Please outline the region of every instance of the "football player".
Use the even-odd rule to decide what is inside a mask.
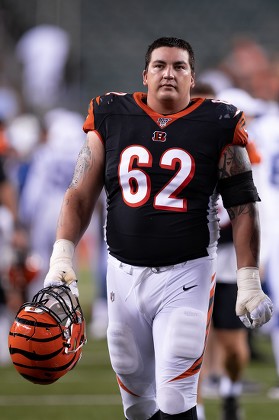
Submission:
[[[111,364],[116,374],[122,398],[125,417],[130,420],[164,419],[189,420],[197,419],[196,408],[197,385],[211,316],[215,284],[216,250],[219,232],[216,202],[220,193],[231,220],[238,266],[237,279],[238,285],[237,314],[246,325],[255,328],[268,321],[272,313],[272,303],[262,290],[259,275],[259,224],[257,208],[258,194],[253,181],[250,162],[246,150],[247,137],[244,114],[233,105],[202,98],[190,99],[190,91],[195,82],[194,55],[191,45],[182,39],[162,37],[156,40],[148,47],[143,74],[143,83],[148,93],[137,92],[132,94],[111,93],[92,99],[83,129],[88,133],[86,143],[80,152],[72,182],[65,195],[57,228],[57,238],[50,261],[50,268],[45,280],[45,286],[67,283],[76,295],[78,291],[73,261],[75,247],[86,230],[99,195],[104,185],[107,196],[106,238],[108,247],[107,285],[109,322],[107,334]]]

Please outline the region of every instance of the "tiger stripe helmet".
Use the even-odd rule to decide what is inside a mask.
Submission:
[[[77,297],[71,293],[69,287],[64,286],[48,287],[41,290],[34,296],[32,302],[27,302],[21,306],[10,329],[8,342],[10,355],[14,366],[19,373],[26,379],[34,383],[43,385],[53,383],[63,376],[74,367],[80,359],[82,354],[82,347],[86,343],[85,320]]]

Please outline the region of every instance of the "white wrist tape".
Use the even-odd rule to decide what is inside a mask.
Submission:
[[[75,250],[75,248],[74,243],[68,240],[62,239],[55,241],[53,248],[53,251],[50,260],[50,266],[52,267],[54,264],[62,262],[62,263],[66,263],[72,266],[72,262]]]
[[[245,267],[237,270],[237,276],[238,296],[236,306],[236,313],[238,316],[243,314],[247,312],[251,313],[260,303],[260,302],[264,300],[266,296],[262,290],[259,272],[259,269],[255,267]]]
[[[238,270],[237,271],[237,281],[238,289],[240,289],[244,291],[253,290],[261,290],[261,284],[259,272],[259,269],[255,267],[245,267]]]
[[[69,284],[78,279],[73,269],[73,259],[75,250],[75,246],[73,242],[64,239],[60,239],[55,242],[53,247],[53,251],[50,260],[50,269],[48,274],[45,280],[59,280]]]

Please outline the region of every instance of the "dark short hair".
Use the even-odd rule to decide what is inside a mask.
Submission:
[[[195,68],[195,61],[194,52],[191,45],[186,41],[182,39],[173,37],[161,37],[154,41],[148,48],[145,57],[145,70],[147,70],[149,64],[151,59],[151,55],[154,50],[161,47],[174,47],[182,49],[188,51],[189,57],[189,62],[192,74],[194,74]]]

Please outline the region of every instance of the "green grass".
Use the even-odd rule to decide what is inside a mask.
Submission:
[[[267,397],[267,390],[277,382],[276,372],[272,352],[269,336],[258,335],[255,341],[259,354],[263,356],[263,361],[251,361],[246,371],[244,378],[249,381],[254,381],[260,385],[260,392],[253,394],[244,394],[241,398],[241,402],[245,412],[245,420],[279,420],[279,400],[272,400]],[[220,399],[205,399],[206,419],[209,420],[219,420],[220,416]]]
[[[12,365],[5,367],[0,367],[0,420],[49,420],[53,418],[61,420],[123,420],[124,417],[115,376],[111,368],[108,355],[106,341],[94,341],[90,339],[84,348],[83,356],[77,367],[54,384],[44,386],[32,384],[21,377],[16,371]],[[279,420],[279,401],[273,401],[267,398],[266,390],[276,382],[276,376],[273,358],[269,338],[259,335],[256,342],[259,352],[265,356],[265,360],[250,363],[245,375],[246,380],[256,381],[262,385],[259,393],[255,395],[243,395],[242,401],[246,414],[246,420]],[[218,420],[220,400],[216,399],[205,399],[205,405],[207,420]],[[85,292],[85,287],[88,291],[91,286],[88,277],[80,287],[81,298],[86,314],[90,312],[89,307],[92,294]]]
[[[106,341],[94,341],[90,340],[84,348],[83,356],[77,367],[54,384],[45,386],[35,385],[22,378],[16,371],[13,366],[4,367],[0,369],[1,380],[0,385],[0,420],[50,420],[52,416],[56,416],[60,420],[71,420],[76,419],[89,420],[124,420],[122,408],[114,373],[110,366]],[[279,401],[269,400],[266,396],[267,389],[274,384],[276,377],[269,339],[265,337],[258,337],[257,342],[260,352],[265,355],[265,362],[252,362],[247,370],[245,377],[250,380],[261,382],[261,391],[255,395],[243,395],[242,401],[246,414],[246,420],[279,420]],[[219,412],[219,399],[206,399],[205,404],[207,420],[217,420]]]
[[[0,388],[0,420],[15,420],[20,418],[22,420],[50,420],[53,415],[60,420],[85,419],[101,420],[116,419],[123,419],[122,408],[115,377],[109,363],[106,342],[102,341],[94,342],[90,339],[88,343],[84,348],[83,356],[77,367],[55,383],[51,385],[42,386],[33,384],[27,381],[18,374],[13,366],[3,367],[0,370],[1,379]]]

